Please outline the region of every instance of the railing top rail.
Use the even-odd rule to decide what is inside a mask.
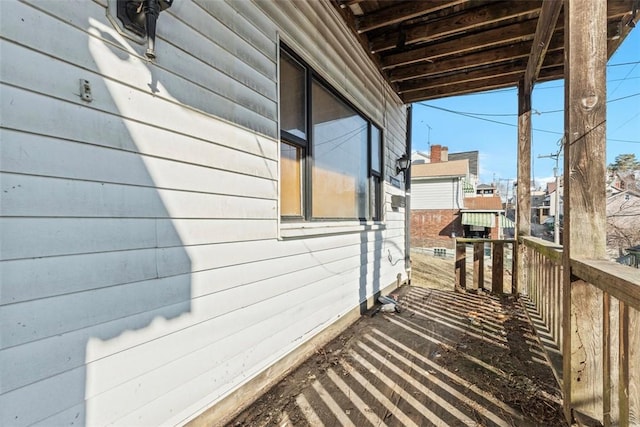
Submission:
[[[496,243],[514,243],[517,241],[514,239],[496,239],[476,238],[457,238],[455,239],[456,243],[480,243],[485,242]]]
[[[637,310],[640,310],[640,275],[636,269],[609,261],[601,260],[571,259],[570,262],[572,274],[589,283]]]
[[[637,310],[640,310],[640,275],[636,269],[606,260],[592,260],[571,258],[570,263],[571,273]],[[542,239],[528,236],[523,236],[518,239],[519,243],[531,248],[540,253],[557,265],[563,264],[563,254],[562,247]]]
[[[562,246],[553,243],[539,238],[528,236],[522,236],[517,240],[522,244],[535,250],[543,255],[552,261],[557,265],[562,264]]]

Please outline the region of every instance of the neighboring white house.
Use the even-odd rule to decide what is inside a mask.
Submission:
[[[264,390],[319,345],[359,316],[362,305],[374,294],[405,278],[405,211],[390,199],[406,193],[390,179],[396,177],[395,160],[406,152],[406,107],[394,94],[331,2],[180,0],[159,15],[155,62],[145,58],[146,46],[116,27],[115,0],[74,1],[1,1],[1,90],[0,317],[0,426],[118,425],[147,426],[182,424],[198,417],[201,423],[217,422]],[[446,205],[459,206],[460,192]],[[305,162],[312,147],[314,165]],[[314,101],[305,108],[311,90]]]

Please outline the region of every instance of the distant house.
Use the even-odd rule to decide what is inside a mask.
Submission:
[[[495,185],[481,184],[476,187],[476,195],[482,197],[489,197],[493,198],[497,193]]]
[[[513,230],[515,226],[514,222],[507,218],[504,211],[501,198],[497,196],[475,197],[466,197],[464,200],[464,207],[461,211],[461,221],[464,232],[464,237],[477,238],[490,238],[494,239],[503,238],[507,235],[513,235]],[[505,234],[505,229],[510,230]]]
[[[554,181],[547,183],[545,195],[543,202],[543,211],[541,215],[548,218],[556,216],[556,201],[558,204],[558,211],[562,217],[563,208],[564,204],[563,197],[564,199],[563,190],[563,180],[560,176],[559,183],[559,189],[556,189],[556,182]],[[541,223],[545,221],[544,218]],[[557,196],[558,200],[555,200]],[[545,209],[548,207],[548,210]]]
[[[632,263],[631,258],[636,258],[636,255],[629,252],[629,248],[633,251],[640,243],[640,192],[629,190],[622,190],[608,197],[606,201],[607,223],[607,252],[611,258],[626,264]]]
[[[411,164],[414,165],[422,164],[426,163],[430,163],[430,155],[431,154],[420,151],[415,151],[412,153],[411,160]]]
[[[630,191],[640,191],[640,171],[609,171],[607,179],[608,188],[616,191],[632,190]]]
[[[479,151],[474,150],[472,151],[449,153],[448,156],[449,161],[461,160],[465,159],[469,161],[469,167],[470,179],[474,184],[478,182],[479,178]]]
[[[439,151],[440,161],[468,160],[469,164],[469,179],[467,183],[468,187],[467,192],[475,191],[475,186],[478,182],[479,176],[479,151],[476,150],[472,151],[449,153],[448,147],[439,145],[431,145],[429,153],[418,151],[412,153],[412,165],[431,163],[432,151],[436,159]]]
[[[627,262],[622,261],[626,264],[636,268],[640,268],[640,245],[636,245],[636,246],[629,248],[626,249],[627,255],[625,261],[629,261]]]
[[[412,195],[411,202],[411,237],[412,245],[419,247],[453,247],[452,237],[461,236],[463,232],[460,211],[464,206],[464,188],[470,178],[469,169],[469,163],[467,159],[452,161],[442,161],[440,146],[432,147],[431,163],[418,164],[412,165],[411,180]]]
[[[550,208],[549,203],[545,201],[547,196],[545,192],[540,190],[531,190],[531,219],[532,223],[537,224],[541,224],[549,217],[550,213]]]

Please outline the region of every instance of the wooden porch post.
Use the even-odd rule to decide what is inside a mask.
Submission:
[[[531,232],[531,199],[530,195],[531,177],[531,99],[532,83],[527,84],[525,80],[520,80],[518,87],[518,149],[517,184],[517,218],[516,239],[523,236],[529,236]],[[526,249],[524,245],[516,244],[517,248],[515,265],[518,269],[513,273],[517,275],[516,288],[511,291],[514,293],[522,292],[528,279],[528,269],[525,267],[528,263]]]
[[[602,292],[571,275],[570,260],[577,258],[600,259],[605,257],[606,241],[605,150],[607,31],[607,2],[587,0],[564,0],[565,28],[565,102],[564,193],[564,240],[563,263],[564,267],[563,288],[563,376],[565,415],[581,418],[585,415],[594,420],[603,421],[603,404],[602,327],[603,297]]]

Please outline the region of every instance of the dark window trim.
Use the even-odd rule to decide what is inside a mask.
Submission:
[[[298,146],[304,150],[302,201],[303,216],[287,216],[281,215],[280,219],[284,222],[323,222],[356,221],[367,223],[371,221],[379,222],[382,220],[383,200],[384,169],[385,165],[384,156],[385,139],[383,127],[378,124],[347,99],[293,50],[286,43],[280,42],[279,49],[284,52],[301,65],[305,69],[306,111],[305,117],[306,139],[297,136],[280,129],[280,139],[290,144]],[[337,217],[312,217],[312,169],[314,165],[313,146],[312,111],[313,100],[312,87],[314,80],[321,86],[361,117],[367,124],[367,181],[379,180],[372,190],[376,191],[374,212],[369,213],[371,218]],[[379,130],[380,137],[378,142],[380,146],[380,172],[374,171],[371,164],[372,150],[372,125]],[[372,195],[370,193],[368,203],[371,202]]]

